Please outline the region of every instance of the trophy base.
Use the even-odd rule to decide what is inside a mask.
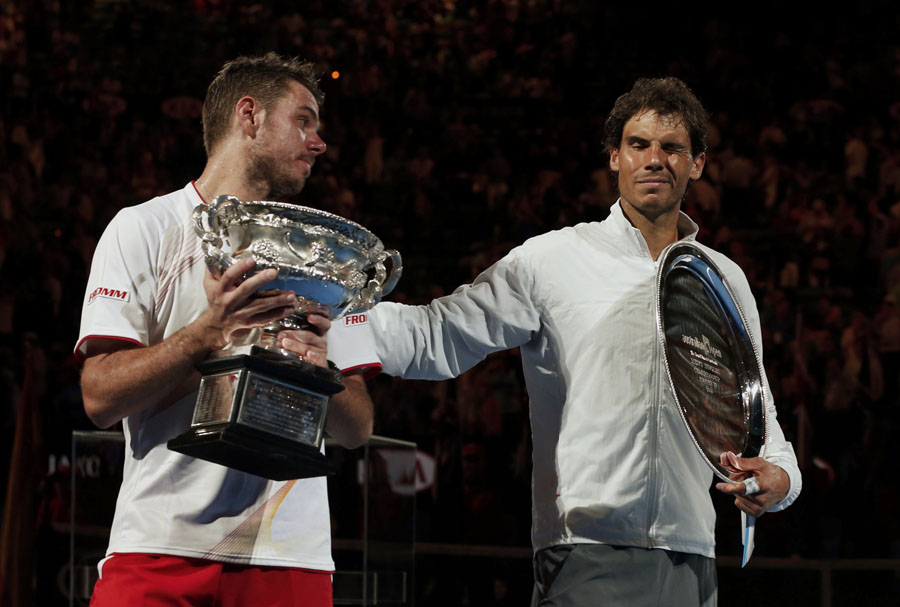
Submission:
[[[286,360],[267,352],[254,352],[255,355],[240,355],[209,359],[197,365],[203,375],[191,426],[186,432],[168,441],[168,448],[186,455],[273,480],[288,480],[329,475],[333,472],[320,449],[330,396],[343,390],[339,371],[316,366],[304,361]]]
[[[168,442],[168,448],[186,455],[215,463],[268,479],[280,481],[331,475],[335,471],[320,450],[314,446],[295,442],[235,424],[228,424],[218,427],[193,428]]]

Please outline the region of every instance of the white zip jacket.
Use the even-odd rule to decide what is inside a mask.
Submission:
[[[535,551],[556,544],[595,543],[665,549],[714,557],[715,513],[709,493],[713,474],[692,443],[680,417],[665,372],[656,332],[654,288],[657,266],[640,231],[629,223],[617,202],[604,222],[584,223],[529,239],[464,287],[423,307],[382,302],[370,313],[379,357],[385,373],[412,379],[445,379],[458,376],[493,352],[520,346],[530,405],[533,440],[533,511],[532,540]],[[768,384],[764,378],[769,404],[765,458],[786,470],[792,484],[788,496],[772,510],[781,510],[795,500],[802,487],[795,454],[779,427]],[[704,247],[723,273],[745,313],[753,339],[761,344],[759,317],[746,277],[737,265],[722,254]],[[678,232],[693,241],[698,227],[682,213]]]

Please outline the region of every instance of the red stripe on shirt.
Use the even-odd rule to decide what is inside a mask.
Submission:
[[[353,366],[341,370],[344,375],[360,369],[364,369],[363,373],[364,379],[370,379],[378,375],[382,370],[382,366],[380,362],[378,363],[367,363]]]
[[[86,357],[80,351],[82,345],[89,339],[111,339],[118,340],[136,345],[141,347],[145,347],[145,344],[133,339],[114,335],[96,335],[92,334],[84,337],[78,343],[74,351],[74,355],[78,364],[83,364]]]

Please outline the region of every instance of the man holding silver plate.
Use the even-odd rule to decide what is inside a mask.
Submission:
[[[735,496],[736,508],[753,517],[789,506],[802,489],[795,453],[781,431],[761,363],[759,318],[747,280],[736,263],[694,240],[699,227],[679,209],[690,181],[700,179],[706,159],[706,112],[692,92],[678,78],[643,79],[616,101],[606,124],[605,144],[621,196],[604,221],[583,223],[529,239],[467,285],[422,307],[382,302],[370,314],[384,373],[408,378],[443,379],[457,376],[496,351],[520,346],[529,399],[533,441],[533,490],[534,606],[716,605],[715,512],[709,492],[715,473],[720,479],[716,489]]]
[[[203,107],[204,142],[209,160],[201,176],[180,190],[119,212],[97,245],[85,300],[77,354],[84,359],[82,382],[85,408],[92,421],[104,428],[123,421],[126,461],[108,548],[91,605],[191,604],[331,606],[330,522],[321,440],[324,430],[350,449],[364,443],[372,433],[373,413],[363,376],[380,370],[366,311],[399,277],[399,255],[388,279],[383,263],[388,256],[378,240],[359,225],[316,210],[276,201],[297,196],[326,145],[318,133],[322,95],[312,64],[271,54],[261,57],[241,57],[226,63],[209,87]]]

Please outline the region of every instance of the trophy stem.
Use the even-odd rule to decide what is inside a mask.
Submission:
[[[276,322],[277,323],[270,323],[262,328],[257,345],[267,350],[274,351],[281,353],[282,349],[277,346],[277,334],[282,328],[281,324]]]
[[[286,361],[305,361],[306,359],[295,353],[284,349],[278,346],[277,341],[277,335],[282,327],[278,323],[273,323],[262,328],[259,339],[253,346],[253,350],[261,350],[281,358],[286,359]]]
[[[289,359],[298,360],[307,360],[303,357],[293,352],[280,348],[277,342],[277,336],[280,331],[285,330],[307,330],[311,328],[311,324],[307,320],[307,313],[297,313],[281,320],[264,326],[261,329],[259,338],[255,345],[265,350],[279,354]]]

